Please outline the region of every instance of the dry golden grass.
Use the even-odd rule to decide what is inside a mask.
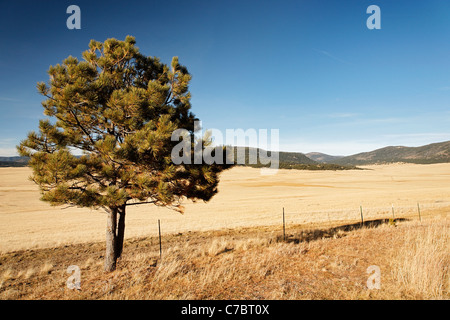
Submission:
[[[144,238],[127,241],[123,257],[119,260],[117,270],[111,273],[104,273],[102,269],[103,244],[95,243],[8,253],[0,256],[0,270],[1,278],[0,299],[254,299],[258,300],[273,299],[449,299],[448,266],[448,232],[450,222],[447,218],[439,217],[429,218],[420,223],[416,221],[397,221],[395,228],[386,222],[367,223],[364,227],[357,224],[310,230],[299,225],[288,228],[286,241],[281,241],[281,228],[267,227],[243,228],[229,230],[189,233],[164,237],[162,261],[159,257],[159,245],[156,238]],[[66,272],[68,265],[78,265],[81,269],[81,290],[70,290],[65,286],[69,276]],[[381,271],[381,290],[369,290],[366,285],[368,277],[367,268],[371,265],[378,265]]]
[[[406,235],[405,244],[398,250],[398,254],[395,258],[396,265],[394,269],[395,275],[404,289],[409,291],[413,294],[419,294],[428,299],[442,299],[449,296],[450,292],[450,278],[449,274],[450,256],[450,252],[449,239],[450,229],[448,224],[437,222],[423,226],[417,224],[410,226],[410,230]]]
[[[448,240],[450,204],[448,200],[450,164],[434,165],[406,165],[374,166],[365,171],[313,172],[282,170],[275,176],[260,176],[258,169],[236,168],[224,173],[219,187],[220,193],[209,203],[188,204],[184,215],[152,207],[134,207],[128,212],[124,253],[115,272],[103,273],[105,215],[94,211],[72,208],[61,210],[40,202],[37,187],[27,180],[28,168],[0,169],[0,253],[0,299],[308,299],[449,299],[449,245]],[[66,285],[69,265],[78,265],[81,270],[81,290],[69,290]],[[368,277],[367,268],[372,265],[379,266],[381,271],[381,290],[369,290],[366,285]],[[162,219],[163,241],[163,254],[160,260],[156,220]],[[281,211],[284,206],[286,214],[286,242],[282,237]],[[418,221],[416,202],[421,202],[422,223]],[[391,204],[395,204],[396,224],[388,223],[392,217]],[[360,224],[359,204],[364,208],[364,226]]]
[[[219,187],[219,193],[208,203],[185,203],[186,211],[184,215],[162,208],[157,208],[150,205],[128,207],[125,238],[156,236],[158,231],[156,220],[160,219],[163,234],[193,231],[203,231],[256,226],[279,225],[281,220],[282,208],[285,208],[287,224],[300,224],[345,223],[359,220],[359,209],[362,204],[365,219],[391,218],[391,204],[395,205],[395,212],[397,216],[417,215],[417,201],[421,204],[422,214],[426,215],[449,205],[450,183],[450,164],[416,165],[405,165],[367,166],[368,170],[332,171],[314,171],[280,170],[274,175],[262,176],[259,169],[237,167],[223,173]],[[0,252],[5,252],[24,249],[49,247],[79,243],[103,241],[106,217],[102,211],[76,208],[52,207],[39,200],[38,187],[26,179],[31,173],[30,168],[0,168]]]

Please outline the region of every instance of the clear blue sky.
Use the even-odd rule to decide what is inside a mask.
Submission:
[[[120,39],[133,34],[142,53],[160,57],[164,63],[170,63],[172,56],[179,56],[180,63],[186,65],[193,77],[191,87],[193,111],[203,122],[204,127],[220,129],[280,129],[280,150],[306,152],[316,151],[344,155],[367,151],[388,145],[416,146],[450,139],[450,1],[440,0],[416,1],[355,0],[331,1],[312,0],[280,1],[150,1],[69,1],[3,1],[0,7],[0,155],[15,155],[15,146],[31,130],[36,130],[39,118],[43,118],[41,103],[42,97],[37,93],[36,82],[48,80],[47,69],[70,55],[80,57],[91,39],[102,41],[112,37]],[[370,30],[366,27],[367,7],[373,3],[381,8],[381,30]],[[66,8],[74,3],[81,8],[81,30],[68,30]]]

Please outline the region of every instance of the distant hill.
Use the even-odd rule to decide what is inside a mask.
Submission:
[[[307,164],[317,164],[317,162],[309,158],[302,153],[292,152],[278,152],[279,163]],[[264,155],[267,151],[263,149],[247,147],[235,147],[235,155],[234,157],[235,163],[249,165],[249,155],[250,151],[255,152],[256,155],[259,155],[260,150],[264,152]],[[268,154],[269,158],[271,156],[271,152],[269,150]],[[245,158],[241,157],[245,154]],[[258,161],[259,163],[259,156]],[[241,152],[244,151],[244,153]],[[254,164],[256,163],[251,163]]]
[[[366,152],[344,157],[333,161],[333,163],[343,165],[359,165],[378,164],[399,162],[423,164],[440,163],[450,162],[450,141],[430,144],[418,147],[392,146],[381,148],[370,152]]]
[[[278,152],[278,168],[283,169],[311,170],[349,170],[360,169],[354,166],[325,163],[320,163],[311,159],[304,154],[296,152]],[[234,158],[236,163],[243,165],[257,168],[266,167],[270,166],[270,164],[266,165],[261,164],[258,157],[257,163],[249,163],[249,154],[250,150],[255,151],[258,156],[260,149],[256,148],[240,147],[236,147],[235,154]],[[238,155],[240,150],[242,156],[242,149],[244,149],[245,155],[245,159]],[[268,156],[270,157],[271,153],[269,151]],[[266,152],[263,148],[262,151]]]
[[[28,157],[24,157],[15,156],[11,157],[0,157],[0,167],[22,167],[27,166],[29,159]]]
[[[322,163],[332,163],[337,160],[341,158],[343,158],[343,156],[334,156],[318,152],[312,152],[305,154],[307,157],[317,162]]]
[[[306,155],[302,153],[292,152],[279,152],[279,159],[280,163],[285,163],[306,164],[317,164],[317,161],[314,160],[306,156]]]

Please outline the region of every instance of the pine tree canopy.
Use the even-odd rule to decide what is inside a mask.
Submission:
[[[49,81],[37,83],[38,92],[46,98],[42,103],[46,119],[39,121],[39,132],[30,132],[17,148],[21,156],[29,156],[33,172],[30,179],[40,186],[43,200],[55,205],[68,204],[74,206],[111,209],[133,204],[150,203],[161,206],[166,206],[182,211],[181,200],[185,198],[207,201],[216,193],[220,172],[230,166],[215,164],[186,164],[174,165],[171,159],[171,150],[177,142],[171,141],[172,132],[178,128],[187,129],[194,139],[196,117],[191,113],[190,96],[188,88],[191,77],[186,68],[179,64],[177,56],[173,58],[170,66],[162,63],[158,58],[145,56],[138,51],[134,37],[127,36],[125,40],[108,39],[103,43],[92,40],[89,44],[89,49],[82,54],[83,60],[70,56],[61,63],[48,69]]]

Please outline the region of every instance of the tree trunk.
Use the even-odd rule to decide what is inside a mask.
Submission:
[[[116,267],[116,261],[117,257],[116,250],[117,247],[116,242],[117,238],[116,234],[117,216],[118,208],[111,208],[107,212],[107,216],[106,239],[106,250],[105,255],[104,270],[108,272],[114,271]]]
[[[123,247],[124,237],[125,223],[125,219],[126,207],[125,205],[118,208],[119,218],[117,228],[116,249],[116,259],[120,257],[122,253]]]

